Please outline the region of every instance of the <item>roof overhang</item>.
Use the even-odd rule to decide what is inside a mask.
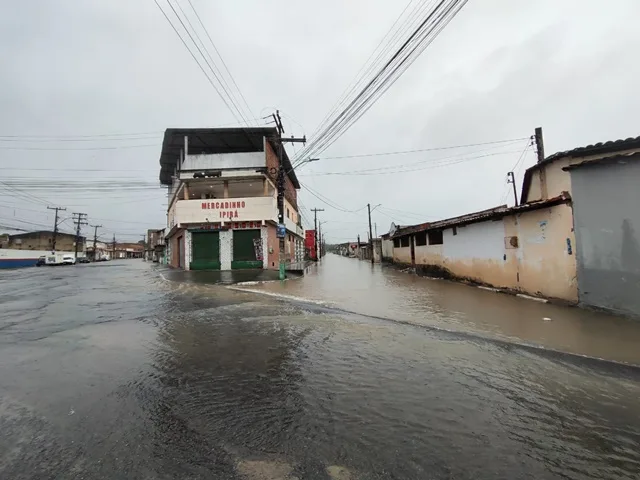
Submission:
[[[185,137],[188,137],[188,154],[216,154],[250,152],[257,152],[264,151],[264,142],[265,138],[269,141],[275,152],[276,150],[275,139],[278,135],[277,129],[273,127],[250,127],[246,128],[169,128],[165,130],[160,159],[160,182],[164,185],[170,185],[176,167],[185,144]],[[299,190],[300,186],[289,158],[283,147],[283,165],[295,188]]]
[[[529,211],[537,210],[571,202],[571,197],[568,192],[563,192],[559,196],[543,201],[532,202],[512,207],[504,205],[493,208],[443,220],[406,227],[398,230],[391,236],[394,238],[429,230],[439,230],[456,226],[462,226],[485,221],[498,220],[504,217]]]

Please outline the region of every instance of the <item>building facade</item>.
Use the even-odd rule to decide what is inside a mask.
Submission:
[[[554,154],[526,170],[523,182],[520,207],[503,206],[441,221],[397,228],[388,235],[393,241],[393,259],[396,263],[410,265],[428,274],[470,281],[538,296],[554,298],[640,317],[640,249],[638,231],[640,227],[640,190],[637,186],[640,175],[640,137],[592,145]]]
[[[53,249],[53,241],[55,236],[55,250],[62,252],[74,252],[76,245],[76,235],[59,232],[55,233],[51,231],[35,231],[20,234],[8,235],[4,248],[20,250],[27,250],[50,251]],[[85,253],[86,238],[81,236],[79,238],[78,251],[79,255]]]
[[[276,128],[233,128],[229,129],[168,129],[165,133],[161,158],[160,182],[168,186],[169,196],[165,240],[167,261],[171,266],[188,270],[215,269],[225,270],[254,268],[277,269],[280,261],[279,240],[277,235],[278,207],[276,180],[280,165],[275,140],[277,133]],[[283,168],[285,172],[284,204],[285,222],[285,250],[284,261],[288,263],[302,261],[304,254],[303,233],[297,199],[297,191],[300,187],[289,158],[283,148]]]

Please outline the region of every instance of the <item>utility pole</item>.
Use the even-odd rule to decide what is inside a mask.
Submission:
[[[518,200],[516,188],[515,177],[514,172],[510,171],[509,173],[508,171],[508,178],[507,183],[511,183],[512,185],[515,203],[515,206],[518,206]]]
[[[371,262],[372,266],[374,264],[373,243],[373,238],[371,216],[371,209],[370,204],[367,204],[368,212],[369,234],[369,246],[371,258]]]
[[[87,218],[87,213],[73,213],[73,218],[76,225],[75,253],[75,258],[77,261],[80,237],[81,225],[88,225]]]
[[[377,223],[374,223],[374,228],[375,238],[379,238],[377,236]]]
[[[537,159],[538,163],[542,162],[545,158],[543,136],[542,127],[537,127],[535,130],[534,140],[535,139],[537,154]]]
[[[279,279],[284,280],[286,276],[285,271],[285,240],[286,232],[284,216],[284,202],[286,186],[286,174],[283,159],[284,151],[283,146],[283,142],[298,143],[306,144],[306,136],[299,138],[289,137],[291,138],[283,138],[282,135],[285,132],[278,109],[272,116],[276,124],[278,135],[274,139],[277,144],[277,152],[279,165],[277,175],[277,186],[278,224],[279,250]]]
[[[314,214],[314,241],[315,259],[317,262],[318,258],[318,232],[317,213],[322,211],[323,213],[324,209],[319,209],[315,208],[310,210],[315,213]]]
[[[112,253],[111,260],[113,260],[115,259],[116,245],[116,237],[114,232],[113,236],[112,247]]]
[[[535,139],[537,154],[537,163],[539,164],[544,161],[545,156],[544,149],[543,135],[541,127],[537,127],[535,130],[534,140]],[[548,196],[546,177],[546,172],[545,168],[539,168],[539,174],[540,184],[541,200],[546,200]],[[525,202],[529,199],[520,199]]]
[[[97,260],[96,256],[97,238],[97,229],[102,227],[102,225],[89,225],[94,228],[94,232],[93,249],[93,261],[96,262]]]
[[[66,211],[66,208],[58,207],[51,207],[47,206],[47,209],[54,210],[55,210],[54,229],[53,233],[52,246],[52,251],[55,251],[58,231],[58,212],[61,211]]]
[[[360,253],[360,236],[358,233],[357,240],[357,257],[359,260],[361,256]]]

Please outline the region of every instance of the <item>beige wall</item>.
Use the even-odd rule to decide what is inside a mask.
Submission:
[[[411,253],[410,247],[402,247],[400,248],[394,248],[393,252],[393,256],[394,262],[405,264],[411,264]]]
[[[572,206],[568,205],[559,205],[551,208],[532,211],[518,215],[516,225],[520,245],[518,263],[519,281],[518,285],[521,290],[533,294],[564,299],[570,301],[578,301],[577,289],[575,247],[575,238],[573,230]],[[568,255],[567,238],[571,241],[572,254]],[[513,216],[508,221],[514,222]]]
[[[443,267],[456,277],[471,280],[496,287],[509,289],[539,296],[558,298],[573,302],[577,301],[576,267],[572,209],[570,205],[560,205],[549,208],[531,211],[505,217],[497,221],[493,220],[457,227],[455,236],[452,229],[445,229],[443,233],[443,245],[415,246],[416,265]],[[403,264],[411,264],[410,247],[394,248],[394,261]],[[517,237],[519,246],[513,247],[509,242],[509,237]],[[567,237],[571,242],[572,254],[568,254]]]

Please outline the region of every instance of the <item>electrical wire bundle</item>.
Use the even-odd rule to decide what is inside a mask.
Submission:
[[[250,118],[256,124],[260,123],[253,114],[244,96],[207,30],[191,0],[187,0],[201,30],[206,36],[219,61],[215,61],[208,48],[189,17],[178,0],[165,0],[163,9],[158,0],[154,0],[156,5],[190,54],[211,85],[237,121],[246,125],[250,125]],[[219,67],[218,62],[223,66],[224,71]],[[166,4],[170,7],[171,12],[167,9]]]
[[[402,75],[466,4],[468,0],[421,1],[405,16],[410,4],[403,11],[358,75],[356,81],[344,94],[311,137],[309,145],[297,155],[296,164],[322,153],[352,126]]]

